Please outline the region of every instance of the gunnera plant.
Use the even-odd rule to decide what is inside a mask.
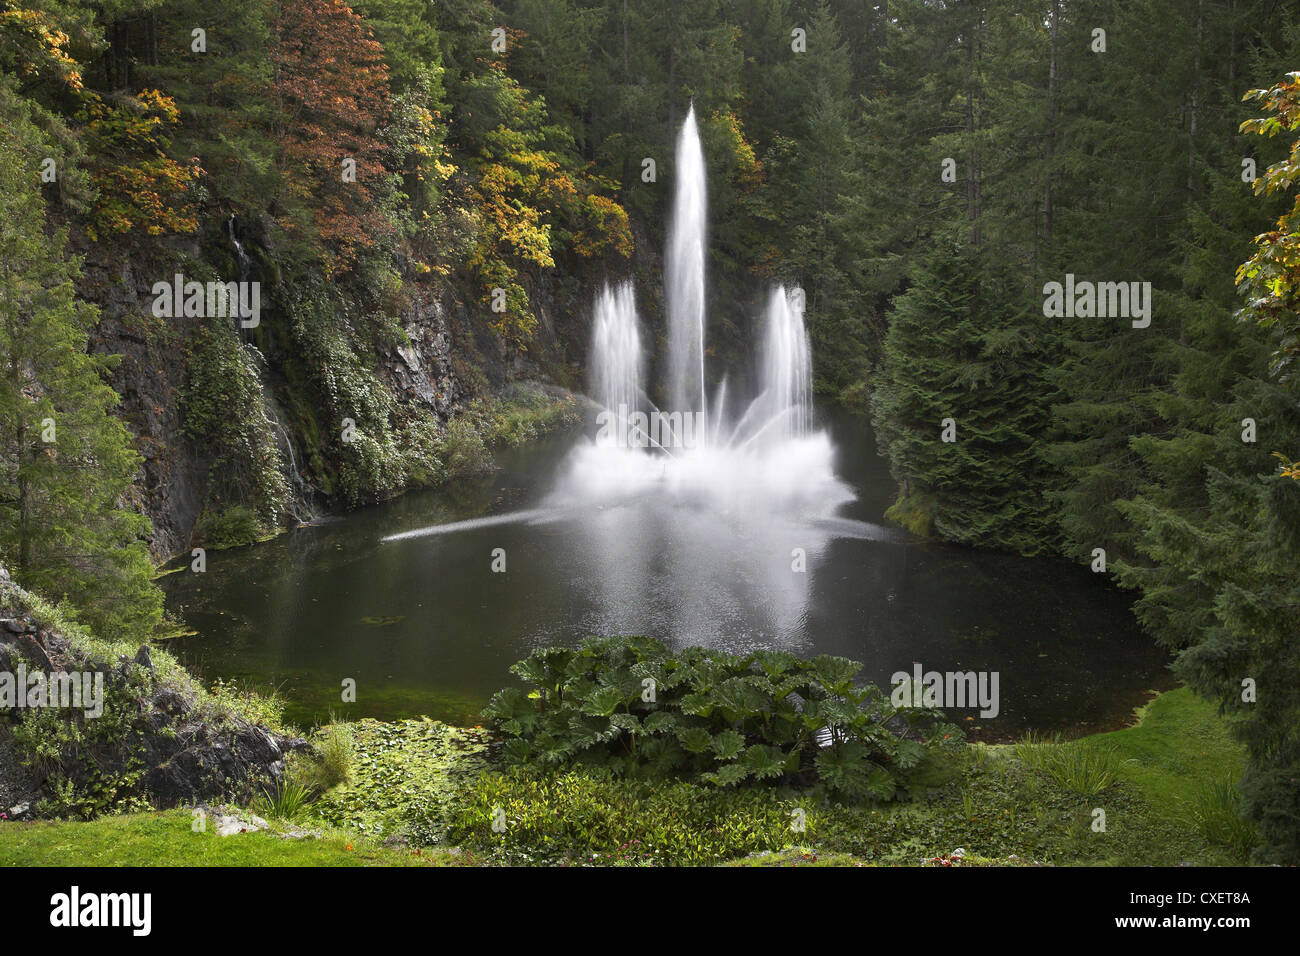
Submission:
[[[643,636],[591,639],[576,648],[538,648],[510,669],[533,688],[506,688],[495,694],[482,714],[509,738],[503,749],[506,760],[526,766],[556,768],[572,764],[601,767],[620,775],[651,777],[670,775],[720,787],[755,784],[821,787],[836,798],[888,800],[907,788],[909,776],[930,754],[962,746],[962,732],[934,708],[896,706],[875,686],[854,684],[860,663],[825,654],[806,660],[784,651],[759,651],[739,656],[693,646],[672,655],[663,643]]]

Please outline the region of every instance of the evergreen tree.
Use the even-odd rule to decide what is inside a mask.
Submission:
[[[87,338],[98,312],[75,295],[81,277],[79,260],[65,255],[66,229],[47,233],[45,209],[38,185],[40,158],[48,151],[27,110],[6,82],[0,86],[0,111],[9,133],[0,144],[0,388],[0,550],[22,585],[74,603],[88,623],[107,638],[146,638],[161,622],[161,595],[152,582],[152,569],[142,537],[149,531],[147,519],[124,505],[140,460],[122,423],[111,414],[119,398],[103,380],[111,360],[87,354]]]
[[[909,290],[895,300],[872,404],[877,433],[901,493],[888,515],[920,533],[934,531],[948,540],[1033,554],[1051,551],[1054,545],[1052,515],[1044,497],[1053,477],[1039,455],[1040,439],[1048,424],[1051,398],[1044,373],[1051,354],[1050,336],[1018,281],[978,250],[951,241],[916,266]]]
[[[857,106],[851,94],[851,55],[828,4],[818,3],[807,22],[807,53],[794,57],[797,88],[806,91],[802,104],[792,106],[787,125],[791,138],[780,137],[770,153],[773,163],[771,188],[777,195],[777,219],[782,225],[782,250],[772,270],[788,282],[801,282],[806,294],[806,317],[814,350],[819,390],[836,395],[867,375],[870,349],[878,349],[882,332],[860,277],[862,243],[848,204],[862,191],[858,144],[862,137]]]

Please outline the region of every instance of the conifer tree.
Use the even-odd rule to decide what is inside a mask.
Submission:
[[[6,82],[0,89],[0,113],[9,132],[0,143],[0,370],[0,551],[20,583],[55,599],[68,598],[88,623],[107,638],[146,638],[162,620],[161,595],[151,581],[152,569],[143,540],[149,521],[129,507],[126,498],[140,460],[122,423],[111,414],[119,398],[103,380],[112,360],[87,354],[87,336],[97,317],[97,309],[77,299],[80,260],[65,256],[66,230],[47,231],[45,207],[38,186],[40,157],[46,154],[40,134]]]
[[[1037,319],[1020,283],[976,250],[950,241],[925,258],[913,274],[911,287],[895,301],[872,405],[878,437],[900,487],[900,497],[888,515],[919,532],[934,531],[948,540],[1033,554],[1051,551],[1055,543],[1051,513],[1043,497],[1053,478],[1039,454],[1040,439],[1048,424],[1051,397],[1044,372],[1051,353],[1050,334]]]

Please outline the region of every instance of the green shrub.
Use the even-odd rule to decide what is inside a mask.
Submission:
[[[1062,788],[1082,796],[1095,796],[1109,788],[1119,780],[1120,757],[1114,748],[1079,741],[1061,742],[1058,736],[1046,741],[1031,733],[1016,746],[1017,757],[1030,769],[1047,774]]]
[[[204,703],[212,716],[219,719],[248,721],[263,726],[277,736],[295,736],[296,730],[285,717],[285,701],[277,691],[259,692],[232,682],[228,683],[218,678],[206,694]]]
[[[453,813],[449,836],[459,844],[491,851],[501,861],[519,864],[573,862],[607,865],[704,865],[764,850],[779,850],[815,834],[818,812],[761,790],[721,790],[680,781],[631,781],[584,771],[540,775],[518,769],[510,774],[485,774],[472,783]],[[802,830],[793,826],[796,819],[802,820]]]
[[[319,754],[316,762],[317,780],[320,786],[325,789],[348,781],[351,777],[354,748],[351,728],[345,723],[332,722],[319,730],[315,743]]]
[[[933,494],[901,493],[897,501],[886,510],[884,518],[901,526],[910,532],[921,537],[929,537],[932,533],[936,502]]]
[[[543,433],[563,427],[580,424],[582,419],[573,396],[556,396],[535,384],[517,383],[507,394],[489,406],[477,402],[470,412],[485,419],[482,430],[489,445],[503,444],[516,447],[539,438]]]
[[[1215,778],[1203,784],[1186,806],[1186,815],[1209,844],[1226,848],[1240,863],[1248,860],[1257,842],[1256,828],[1253,822],[1242,817],[1240,798],[1235,782],[1226,778]]]
[[[673,774],[719,787],[748,783],[815,785],[840,798],[891,800],[929,754],[961,745],[961,733],[932,708],[897,708],[878,688],[853,684],[859,663],[825,654],[808,661],[783,651],[758,651],[740,657],[693,646],[671,656],[661,642],[643,637],[590,639],[577,649],[543,647],[513,666],[510,671],[535,686],[531,694],[512,687],[496,693],[483,712],[509,740],[503,748],[506,758],[520,764],[556,768],[575,763],[606,768],[615,773],[649,777]]]
[[[446,474],[452,478],[469,477],[491,473],[495,466],[492,456],[473,421],[465,417],[458,417],[448,424],[443,441],[442,457],[446,464]]]
[[[413,411],[400,427],[396,440],[401,449],[405,472],[405,484],[410,487],[424,487],[438,484],[444,479],[445,473],[442,461],[442,427],[436,417],[431,412]]]
[[[242,505],[233,506],[222,511],[215,511],[210,504],[199,517],[194,530],[194,538],[197,543],[213,549],[237,547],[257,542],[268,535],[268,530],[249,507]]]

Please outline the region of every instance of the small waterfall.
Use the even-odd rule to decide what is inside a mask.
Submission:
[[[251,261],[239,239],[236,232],[236,216],[232,213],[226,221],[226,231],[236,255],[239,271],[238,282],[244,283],[249,281],[252,266]],[[232,310],[235,330],[241,341],[246,341],[247,332],[239,318]]]
[[[707,220],[706,168],[693,102],[677,143],[674,173],[674,196],[665,264],[665,287],[668,318],[668,399],[671,411],[707,413],[706,383],[704,373],[705,269]]]
[[[227,220],[227,232],[236,254],[239,265],[239,281],[247,281],[251,272],[251,262],[237,236],[235,229],[236,217],[232,213]]]
[[[261,350],[248,340],[248,332],[235,315],[234,327],[242,349],[257,373],[260,386],[264,419],[275,435],[276,443],[287,471],[292,491],[288,504],[289,512],[300,524],[315,517],[312,502],[315,490],[300,473],[291,433],[284,413],[275,397],[270,381],[270,366]],[[226,222],[226,231],[236,255],[239,268],[239,283],[251,281],[252,263],[237,235],[235,214],[231,214]]]
[[[241,348],[257,373],[262,401],[262,418],[275,437],[276,444],[281,456],[281,467],[290,481],[291,499],[287,504],[289,513],[297,522],[302,523],[312,520],[315,516],[312,502],[316,491],[300,473],[291,431],[287,422],[287,417],[276,398],[270,383],[271,374],[269,364],[260,349],[251,343],[241,343]]]

